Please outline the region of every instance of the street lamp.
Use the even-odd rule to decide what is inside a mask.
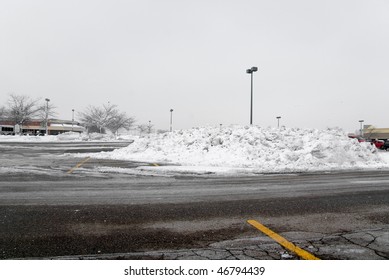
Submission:
[[[362,128],[364,120],[359,120],[360,124],[360,136],[363,137],[363,132]]]
[[[251,98],[250,115],[250,125],[252,125],[253,115],[253,72],[255,72],[259,69],[257,67],[253,67],[251,68],[246,70],[246,74],[247,73],[251,75]]]
[[[148,133],[150,134],[151,132],[151,122],[149,119]]]
[[[171,112],[170,117],[170,132],[172,132],[172,117],[173,109],[170,109],[170,114]]]
[[[72,109],[72,133],[73,131],[74,117],[74,111],[76,110]]]
[[[281,116],[277,116],[276,118],[277,118],[278,125],[277,123],[278,130],[279,128],[279,124]]]
[[[45,99],[46,103],[46,117],[45,121],[46,125],[46,135],[48,135],[48,106],[49,106],[48,104],[50,100],[50,99],[47,98]]]

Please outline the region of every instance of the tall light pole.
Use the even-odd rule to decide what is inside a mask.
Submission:
[[[74,117],[74,111],[76,110],[72,109],[72,133],[73,131]]]
[[[279,130],[279,124],[281,116],[277,116],[276,119],[277,117],[277,123],[278,121],[277,126]]]
[[[250,125],[252,125],[253,119],[253,72],[255,72],[259,69],[257,67],[253,67],[251,68],[246,70],[246,74],[247,73],[251,75],[251,97],[250,114]]]
[[[363,132],[362,128],[364,120],[359,120],[360,124],[360,136],[363,137]]]
[[[172,117],[173,109],[170,109],[170,132],[172,132]]]
[[[46,135],[48,135],[48,106],[49,106],[48,104],[50,100],[50,99],[47,98],[45,99],[46,103],[46,117],[45,115],[46,119],[45,121],[46,125]]]

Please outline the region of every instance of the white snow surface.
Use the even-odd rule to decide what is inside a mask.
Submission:
[[[195,128],[187,130],[179,130],[162,134],[152,134],[138,138],[127,147],[118,149],[111,152],[103,152],[89,155],[93,157],[148,162],[171,165],[171,170],[178,169],[173,165],[180,165],[181,172],[184,165],[189,170],[204,171],[221,169],[225,172],[235,170],[240,171],[244,170],[257,173],[319,171],[353,169],[373,169],[389,167],[389,158],[384,151],[379,151],[369,143],[360,143],[355,139],[350,139],[343,130],[336,128],[324,130],[291,128],[286,129],[264,128],[253,126],[231,126],[221,128],[209,127]],[[154,168],[162,171],[168,169],[165,165]],[[155,167],[146,167],[150,169]]]

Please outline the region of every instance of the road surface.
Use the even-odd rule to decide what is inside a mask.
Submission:
[[[107,151],[124,146],[129,143],[66,143],[39,144],[13,143],[0,143],[0,258],[5,259],[174,259],[301,259],[298,254],[283,247],[267,235],[246,222],[252,218],[304,250],[321,259],[389,259],[389,170],[280,174],[267,174],[252,176],[227,176],[184,174],[157,175],[143,174],[138,167],[153,165],[145,163],[95,159],[84,157],[74,157],[75,153],[95,152],[101,150]]]

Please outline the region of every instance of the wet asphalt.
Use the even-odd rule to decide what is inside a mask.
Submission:
[[[255,219],[302,248],[323,259],[389,259],[389,171],[385,170],[284,174],[258,174],[254,176],[219,176],[215,175],[142,173],[141,166],[152,166],[153,163],[95,159],[91,159],[69,174],[86,153],[112,150],[130,143],[56,143],[50,144],[0,143],[0,259],[241,259],[301,259],[298,255],[285,249],[276,242],[247,223],[247,219]]]

